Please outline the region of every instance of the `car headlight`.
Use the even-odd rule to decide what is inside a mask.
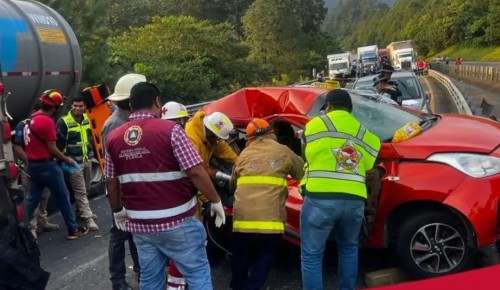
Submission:
[[[493,156],[476,154],[466,153],[438,153],[430,156],[427,160],[437,162],[444,163],[472,177],[477,178],[481,178],[486,177],[500,173],[500,158]]]

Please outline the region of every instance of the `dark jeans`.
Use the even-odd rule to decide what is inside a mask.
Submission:
[[[109,269],[111,276],[111,281],[113,285],[117,285],[125,281],[126,270],[125,259],[125,242],[129,241],[128,242],[131,255],[133,262],[134,271],[138,271],[140,269],[138,257],[137,249],[133,240],[132,234],[128,232],[119,230],[115,225],[114,218],[113,219],[113,224],[110,231],[110,237],[108,251],[109,265]]]
[[[235,232],[233,235],[233,251],[231,261],[231,266],[232,276],[230,285],[233,290],[252,290],[260,289],[265,283],[274,261],[276,251],[283,235],[279,234],[268,234],[246,233],[241,233]],[[258,248],[256,255],[251,255],[251,248],[255,240]],[[248,275],[250,268],[252,268],[250,275]],[[255,257],[255,261],[251,260]]]
[[[43,191],[45,187],[49,188],[51,192],[56,198],[57,204],[70,234],[74,233],[77,229],[77,226],[71,206],[68,188],[66,186],[62,170],[58,164],[54,161],[50,161],[46,162],[28,162],[28,173],[31,177],[30,192],[26,199],[29,220],[33,217],[34,212],[40,203]]]

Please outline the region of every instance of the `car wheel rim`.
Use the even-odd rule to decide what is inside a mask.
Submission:
[[[410,251],[414,263],[424,271],[437,274],[451,271],[459,265],[463,259],[465,252],[465,242],[458,230],[451,226],[440,223],[433,223],[421,227],[413,236],[410,243]]]

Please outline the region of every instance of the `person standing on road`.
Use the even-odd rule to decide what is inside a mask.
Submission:
[[[113,290],[130,290],[132,289],[125,279],[126,274],[125,255],[125,244],[128,240],[130,253],[133,261],[133,271],[138,274],[140,273],[140,268],[138,255],[136,246],[131,233],[120,229],[116,225],[112,214],[112,225],[110,231],[110,236],[108,250],[109,268]],[[104,145],[105,144],[111,131],[126,123],[131,112],[129,101],[130,92],[132,87],[136,84],[140,82],[146,81],[146,76],[132,73],[124,75],[120,78],[115,86],[113,94],[107,98],[116,104],[116,108],[111,116],[105,122],[101,131],[101,137]]]
[[[367,191],[365,182],[366,172],[373,168],[381,145],[379,138],[368,130],[351,115],[352,103],[349,93],[345,90],[337,89],[329,92],[325,98],[326,114],[314,118],[306,124],[303,136],[304,146],[303,150],[306,163],[304,177],[301,181],[301,191],[305,196],[300,218],[301,250],[303,290],[323,289],[322,263],[326,242],[332,231],[334,232],[338,250],[338,274],[340,290],[354,290],[356,285],[358,266],[358,247],[360,230],[363,222],[365,201],[367,197]]]
[[[74,193],[77,218],[81,218],[86,224],[87,228],[91,231],[96,231],[99,229],[93,218],[93,213],[90,207],[89,201],[87,196],[89,192],[90,188],[91,160],[94,156],[92,144],[92,137],[89,120],[85,111],[86,109],[83,97],[79,96],[72,99],[71,104],[71,108],[68,114],[59,119],[56,126],[57,130],[57,143],[58,149],[65,153],[69,157],[77,162],[82,169],[73,171],[69,174],[69,182]]]
[[[173,260],[185,278],[191,290],[212,290],[210,269],[205,248],[206,233],[202,224],[194,216],[196,209],[196,199],[193,184],[211,201],[211,215],[216,215],[215,223],[217,227],[225,223],[225,216],[221,201],[202,164],[202,160],[187,137],[182,127],[171,121],[159,119],[161,112],[160,93],[157,87],[150,83],[140,82],[133,87],[130,93],[130,104],[132,111],[128,122],[112,131],[108,137],[106,144],[106,154],[105,171],[108,194],[117,227],[132,233],[138,250],[141,267],[140,285],[142,289],[164,289],[166,278],[164,268],[168,258]]]
[[[230,287],[234,290],[256,290],[261,288],[266,281],[272,266],[277,248],[285,230],[286,213],[285,202],[288,195],[288,176],[299,181],[303,176],[303,160],[284,145],[278,143],[273,130],[269,123],[262,119],[254,118],[246,127],[247,146],[241,153],[234,167],[231,179],[233,189],[236,185],[235,198],[233,209],[233,254],[231,260],[231,267],[232,275]],[[254,239],[258,242],[258,250],[254,263],[250,253]]]
[[[458,73],[459,69],[460,70],[462,63],[462,59],[460,58],[456,58],[455,65],[455,73]]]
[[[42,194],[40,204],[35,210],[33,218],[29,222],[29,229],[36,240],[37,238],[37,233],[53,231],[59,230],[59,225],[50,223],[48,219],[47,206],[50,195],[50,190],[45,187]],[[16,125],[14,136],[12,141],[15,152],[21,162],[22,170],[26,170],[27,162],[28,161],[26,156],[24,140],[24,129],[31,119],[26,119]],[[26,192],[29,194],[29,178],[26,172],[22,172],[20,176],[21,182]],[[33,109],[33,113],[41,109],[41,101],[36,100]]]
[[[31,177],[30,192],[26,200],[28,212],[28,218],[31,219],[35,210],[39,205],[44,188],[48,187],[55,196],[63,218],[68,229],[67,240],[74,240],[86,234],[89,230],[85,227],[78,228],[71,207],[69,196],[69,192],[65,184],[63,173],[61,167],[57,164],[56,159],[65,163],[72,168],[77,165],[75,161],[59,151],[56,145],[57,140],[54,119],[63,103],[63,94],[56,90],[47,90],[41,95],[42,109],[32,114],[30,124],[25,126],[24,132],[24,136],[26,155],[28,162],[28,173]]]

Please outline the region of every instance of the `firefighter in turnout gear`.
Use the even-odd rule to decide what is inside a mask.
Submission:
[[[303,150],[306,163],[304,177],[301,181],[301,191],[305,195],[300,220],[302,270],[303,289],[323,289],[322,263],[326,242],[333,230],[335,234],[339,255],[339,265],[338,269],[339,289],[355,289],[358,267],[358,254],[359,234],[363,222],[365,202],[367,197],[366,178],[366,172],[374,167],[381,144],[379,138],[368,130],[351,115],[352,103],[349,93],[344,90],[338,89],[329,92],[326,97],[325,108],[326,114],[314,118],[306,124],[303,136],[304,146]]]
[[[235,194],[233,224],[233,253],[231,261],[232,274],[231,285],[232,290],[247,289],[260,289],[264,284],[272,266],[276,251],[285,229],[286,214],[285,203],[288,193],[288,176],[299,181],[303,176],[303,160],[284,145],[278,143],[272,127],[268,122],[262,119],[254,118],[246,127],[247,146],[241,153],[233,169],[231,181],[236,188]],[[258,243],[258,252],[254,263],[249,251],[255,239]]]

